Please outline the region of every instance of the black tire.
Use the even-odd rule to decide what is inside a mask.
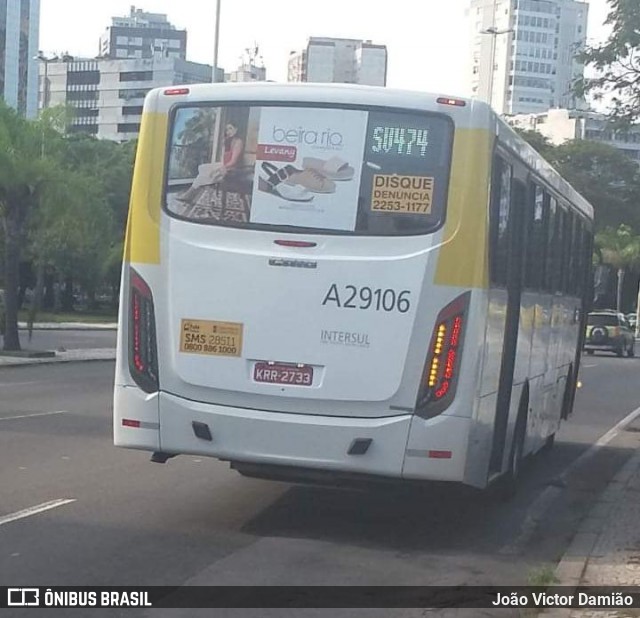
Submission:
[[[587,354],[592,356],[592,354],[593,356],[595,351],[591,349],[587,350],[586,351]]]
[[[630,347],[627,351],[627,355],[630,359],[631,358],[635,356],[634,343],[632,343]]]
[[[564,421],[568,419],[572,411],[573,398],[574,394],[570,391],[570,386],[574,384],[573,375],[573,366],[571,366],[568,372],[565,383],[565,388],[563,392],[562,406],[561,411],[561,419]]]
[[[517,493],[524,457],[523,455],[526,430],[526,415],[521,413],[519,415],[514,433],[514,437],[509,460],[509,468],[505,474],[495,483],[494,490],[494,494],[498,500],[503,501],[511,500]]]
[[[625,352],[625,348],[624,343],[623,345],[615,350],[615,354],[619,357],[623,357]]]

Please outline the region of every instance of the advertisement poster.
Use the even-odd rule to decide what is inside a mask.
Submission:
[[[364,111],[327,109],[266,107],[261,110],[250,221],[254,223],[351,231],[355,230],[368,114]]]
[[[205,106],[179,108],[173,121],[165,206],[172,213],[190,221],[239,227],[255,225],[265,225],[378,234],[420,233],[436,225],[443,213],[447,190],[452,136],[451,123],[440,117],[410,112],[303,107],[254,106],[235,104],[221,107]]]

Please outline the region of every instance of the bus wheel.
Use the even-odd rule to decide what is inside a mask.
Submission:
[[[516,424],[509,462],[509,468],[501,478],[496,482],[495,491],[496,497],[500,500],[510,500],[516,495],[522,467],[524,459],[524,446],[527,422],[526,417],[526,406],[523,410],[522,405],[528,406],[528,398],[524,398]]]
[[[544,444],[542,448],[542,451],[546,452],[552,449],[555,443],[555,438],[556,434],[554,433],[547,437]]]
[[[564,420],[568,419],[571,413],[572,401],[571,385],[573,385],[573,367],[571,366],[566,377],[565,387],[563,395],[561,413],[561,419]]]

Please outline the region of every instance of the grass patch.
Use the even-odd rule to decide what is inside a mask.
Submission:
[[[555,575],[555,569],[550,566],[541,566],[530,571],[527,577],[527,583],[531,586],[546,587],[558,584],[559,582]]]
[[[59,313],[39,312],[35,319],[36,323],[61,323],[65,322],[86,323],[112,323],[117,321],[117,313],[115,310],[111,313],[107,312],[97,313],[85,313],[81,312],[65,313]],[[28,322],[28,311],[24,310],[19,312],[19,321],[24,322]]]

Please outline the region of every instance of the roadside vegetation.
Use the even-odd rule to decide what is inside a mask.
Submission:
[[[538,133],[531,131],[519,132],[536,149],[594,206],[596,241],[594,253],[594,264],[599,273],[597,280],[605,281],[604,290],[596,290],[598,308],[614,307],[621,311],[629,311],[635,306],[638,295],[640,274],[640,162],[633,160],[617,149],[599,142],[573,140],[556,147]],[[579,78],[574,85],[576,95],[605,103],[609,113],[609,132],[622,136],[640,123],[640,2],[636,0],[608,0],[610,10],[606,23],[612,28],[608,40],[580,51],[579,58],[585,63],[589,77]],[[604,278],[600,275],[604,272],[611,275]]]
[[[96,315],[102,321],[115,321],[123,244],[135,147],[135,142],[120,144],[80,134],[67,134],[68,112],[65,108],[47,108],[36,121],[26,120],[0,101],[0,219],[2,233],[0,237],[0,331],[4,333],[3,350],[16,351],[20,349],[17,326],[18,320],[33,323],[37,318],[54,321],[89,321]]]

